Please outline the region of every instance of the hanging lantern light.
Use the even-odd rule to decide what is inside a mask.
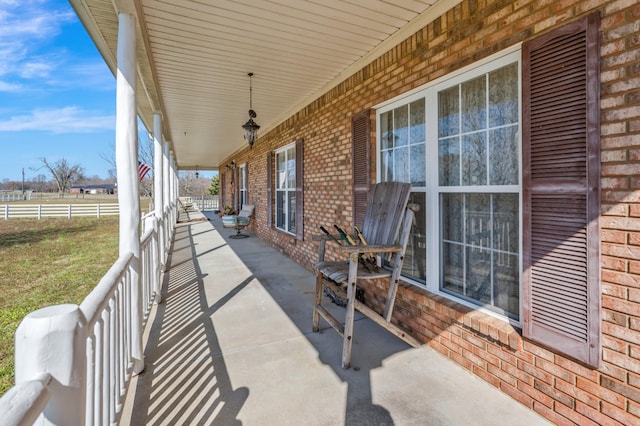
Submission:
[[[248,142],[250,150],[257,139],[257,132],[260,127],[253,119],[257,117],[256,112],[252,108],[252,81],[253,73],[248,73],[250,80],[250,108],[248,112],[250,118],[246,123],[242,125],[244,132],[244,138]]]

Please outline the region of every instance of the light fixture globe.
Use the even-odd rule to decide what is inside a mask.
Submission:
[[[254,144],[257,139],[257,132],[260,127],[253,119],[257,116],[256,112],[252,109],[252,79],[253,73],[248,73],[250,80],[250,108],[248,112],[250,118],[246,123],[242,125],[244,132],[244,137],[248,144],[250,149],[252,148]]]

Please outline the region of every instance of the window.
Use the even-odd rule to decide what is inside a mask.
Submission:
[[[296,148],[295,144],[291,144],[276,152],[276,177],[276,228],[291,233],[295,234],[296,230]]]
[[[519,177],[519,86],[518,63],[515,62],[441,89],[436,88],[437,95],[438,171],[439,216],[440,290],[503,313],[514,319],[519,319],[520,246],[519,241],[520,218]]]
[[[247,168],[246,164],[241,164],[238,169],[238,181],[239,203],[239,210],[247,203]]]
[[[599,16],[597,12],[494,56],[420,89],[403,99],[392,101],[378,109],[378,159],[380,180],[404,180],[414,183],[414,195],[424,194],[424,225],[426,240],[425,285],[429,290],[450,296],[463,303],[487,308],[523,325],[523,335],[596,368],[602,362],[599,216],[600,212],[600,51]],[[423,158],[412,135],[422,133],[421,118],[412,118],[412,111],[420,111],[419,98],[424,98],[425,148]],[[424,192],[420,189],[419,164],[425,162]]]
[[[512,51],[496,57],[464,72],[442,80],[378,110],[378,141],[379,175],[381,181],[401,181],[413,183],[410,202],[420,206],[412,231],[403,269],[403,276],[433,291],[449,295],[467,304],[483,307],[517,321],[520,317],[521,216],[520,177],[520,88],[519,51]]]
[[[421,96],[416,99],[380,114],[378,119],[380,139],[380,171],[381,181],[399,181],[412,183],[412,192],[409,203],[419,204],[420,208],[416,215],[416,219],[413,225],[403,265],[403,275],[413,278],[419,282],[424,283],[426,270],[425,265],[426,252],[425,237],[425,206],[426,172],[425,160],[426,130],[425,97]]]

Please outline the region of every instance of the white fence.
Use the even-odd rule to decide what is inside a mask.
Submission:
[[[32,194],[31,192],[27,192],[23,194],[21,193],[15,194],[17,193],[0,193],[0,202],[22,201],[27,200],[31,200],[31,196]]]
[[[175,206],[166,210],[162,221],[152,216],[145,216],[145,230],[141,240],[140,263],[131,253],[121,256],[93,290],[80,305],[57,305],[44,308],[27,315],[16,331],[16,384],[0,400],[0,412],[3,416],[2,423],[8,425],[40,424],[89,425],[117,424],[130,379],[135,369],[132,349],[136,344],[133,340],[133,328],[145,327],[135,315],[139,311],[134,304],[142,304],[142,314],[145,323],[153,303],[160,302],[160,271],[164,247],[173,229]],[[135,285],[135,275],[139,276],[139,286]]]
[[[64,217],[69,218],[83,216],[91,216],[96,217],[118,215],[119,211],[118,203],[105,203],[101,204],[40,204],[36,205],[22,204],[10,204],[0,205],[0,213],[4,220],[23,218],[34,218],[41,219],[47,217]]]
[[[189,197],[180,197],[181,203],[189,203],[193,204],[198,207],[199,210],[204,211],[213,211],[220,210],[219,201],[219,196],[215,195],[213,196]]]

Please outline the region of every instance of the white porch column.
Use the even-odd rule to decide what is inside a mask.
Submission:
[[[162,118],[160,114],[156,113],[154,116],[154,200],[154,210],[156,218],[160,221],[163,221],[164,205],[164,185],[163,176],[164,172],[163,149],[162,124]],[[160,260],[164,270],[165,254],[165,250],[164,235],[159,235],[160,245]]]
[[[165,242],[163,222],[164,222],[163,181],[163,148],[162,125],[162,116],[155,112],[154,117],[154,210],[156,221],[157,238],[158,258],[154,261],[158,262],[158,269],[154,271],[154,299],[155,303],[161,303],[161,291],[160,272],[165,269]]]
[[[136,100],[136,24],[133,15],[120,12],[119,17],[117,52],[116,120],[116,158],[119,208],[119,251],[121,256],[129,252],[134,253],[134,262],[131,280],[132,285],[131,294],[133,303],[132,310],[131,326],[133,369],[134,374],[140,373],[144,368],[142,341],[142,308],[140,274],[140,202],[139,198],[138,153]]]
[[[169,207],[170,203],[170,179],[169,148],[169,141],[164,141],[163,160],[163,217],[165,221],[164,225],[165,231],[165,244],[168,245],[172,237],[173,227],[171,220],[171,215]]]
[[[173,220],[172,224],[175,225],[177,222],[178,215],[177,206],[177,193],[176,188],[177,178],[177,174],[175,166],[175,160],[173,151],[170,151],[170,174],[171,178],[170,181],[171,185],[170,194],[170,204],[173,215]]]

